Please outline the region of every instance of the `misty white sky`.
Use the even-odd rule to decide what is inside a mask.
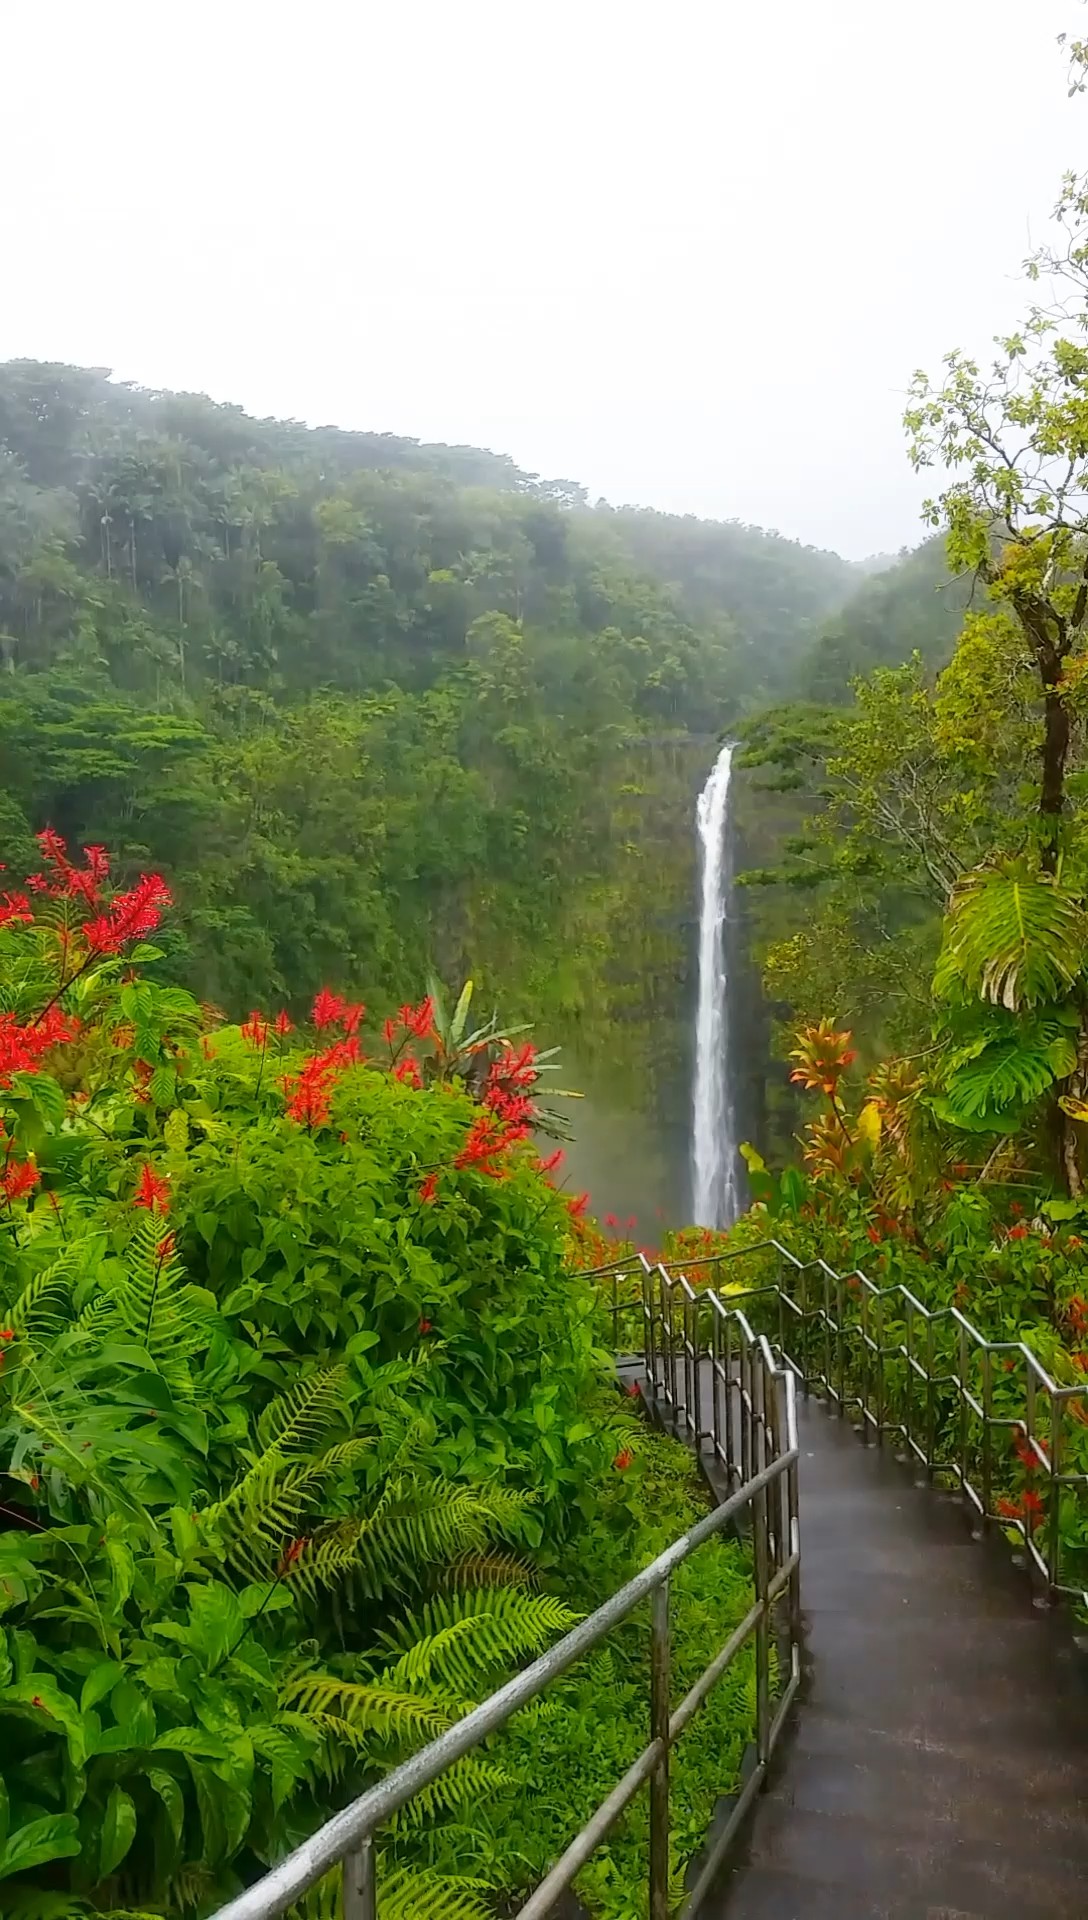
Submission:
[[[899,420],[908,376],[955,344],[980,350],[1026,303],[1019,262],[1044,230],[1062,170],[1088,166],[1088,102],[1068,99],[1058,32],[1088,30],[1079,0],[553,0],[115,0],[0,0],[5,103],[0,124],[0,358],[21,355],[105,365],[144,384],[202,390],[255,411],[490,446],[543,473],[576,478],[607,498],[760,523],[855,557],[915,542],[922,486],[908,470]]]

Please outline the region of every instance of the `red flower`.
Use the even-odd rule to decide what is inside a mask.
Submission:
[[[344,1006],[341,1018],[341,1024],[345,1035],[350,1036],[355,1034],[361,1021],[365,1015],[366,1009],[364,1003],[349,1003]]]
[[[565,1150],[561,1147],[556,1149],[551,1155],[538,1161],[538,1171],[546,1175],[556,1171],[562,1164],[565,1158]]]
[[[1019,1501],[1007,1498],[999,1498],[996,1504],[998,1514],[1011,1520],[1019,1520],[1022,1516]]]
[[[1027,1436],[1019,1432],[1014,1438],[1013,1445],[1015,1453],[1028,1472],[1034,1471],[1038,1464],[1037,1456]]]
[[[136,1207],[164,1213],[168,1210],[170,1194],[168,1178],[157,1176],[149,1162],[145,1161],[142,1166],[139,1180],[133,1202]]]
[[[52,827],[46,827],[35,835],[43,856],[49,863],[64,868],[67,864],[67,851],[66,842]]]
[[[637,1381],[630,1382],[626,1389],[627,1396],[638,1399],[641,1395],[641,1384]]]
[[[391,1018],[387,1018],[383,1024],[382,1031],[383,1037],[388,1047],[392,1049],[396,1040],[397,1027],[395,1021]]]
[[[619,1224],[617,1216],[613,1213],[610,1213],[605,1216],[604,1224],[607,1229],[614,1230],[618,1229]]]
[[[1074,1366],[1080,1371],[1088,1374],[1088,1352],[1082,1350],[1075,1353],[1072,1357]]]
[[[633,1231],[637,1226],[637,1216],[629,1216],[625,1223],[625,1230],[629,1233]]]
[[[1023,1207],[1021,1203],[1017,1201],[1013,1201],[1010,1205],[1010,1213],[1015,1217],[1020,1216],[1023,1212]]]
[[[867,1236],[873,1244],[880,1244],[882,1237],[880,1229],[871,1223],[866,1229]]]
[[[5,892],[0,901],[0,926],[13,922],[33,923],[33,916],[27,894]]]
[[[309,1536],[301,1536],[290,1543],[281,1559],[277,1571],[278,1577],[283,1577],[297,1561],[308,1543]]]
[[[392,1077],[419,1090],[423,1084],[422,1077],[418,1062],[411,1054],[406,1054],[392,1067]]]
[[[162,910],[172,905],[172,897],[162,877],[156,874],[144,874],[132,890],[116,895],[107,913],[84,923],[82,931],[91,951],[104,954],[118,952],[125,943],[153,932],[159,926]]]
[[[433,1324],[427,1317],[420,1317],[418,1324],[419,1333],[424,1335],[429,1334],[432,1330]]]
[[[12,1329],[0,1329],[0,1341],[9,1342],[17,1338],[16,1332]]]
[[[567,1209],[572,1219],[577,1220],[583,1216],[588,1208],[590,1197],[588,1191],[571,1198],[567,1201]]]
[[[434,1030],[434,1002],[429,994],[416,1008],[406,1004],[399,1009],[398,1018],[400,1025],[416,1038],[422,1040],[430,1037]]]
[[[281,1010],[277,1015],[274,1024],[274,1030],[281,1039],[293,1030],[293,1023],[285,1010]]]
[[[157,1261],[161,1265],[172,1259],[176,1251],[176,1237],[173,1231],[168,1231],[159,1241],[156,1248]]]
[[[268,1021],[255,1009],[250,1014],[248,1020],[242,1024],[240,1030],[242,1037],[259,1050],[264,1050],[267,1045],[270,1029]]]
[[[1021,1240],[1026,1239],[1029,1235],[1029,1228],[1022,1224],[1009,1227],[1007,1234],[1008,1240]]]
[[[630,1448],[624,1448],[615,1456],[612,1464],[615,1470],[621,1472],[626,1471],[633,1462],[634,1455]]]
[[[319,1030],[339,1023],[345,1013],[346,1007],[344,1000],[326,987],[322,987],[314,999],[311,1014],[313,1025]]]
[[[31,1192],[40,1180],[40,1172],[30,1161],[8,1161],[0,1175],[0,1190],[9,1204]]]
[[[1024,1491],[1021,1500],[1022,1509],[1026,1517],[1030,1515],[1033,1525],[1037,1524],[1045,1510],[1043,1497],[1036,1490],[1029,1488]]]
[[[424,1204],[433,1204],[437,1198],[438,1186],[438,1172],[431,1172],[422,1181],[418,1191],[418,1198]]]

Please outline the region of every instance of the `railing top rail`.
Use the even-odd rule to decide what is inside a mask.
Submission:
[[[837,1286],[857,1281],[871,1299],[879,1301],[894,1299],[907,1303],[927,1324],[947,1320],[959,1326],[980,1352],[1019,1355],[1044,1391],[1058,1399],[1082,1396],[1088,1391],[1088,1382],[1063,1384],[1054,1379],[1030,1347],[1024,1341],[990,1340],[955,1306],[928,1307],[900,1281],[881,1288],[860,1267],[842,1275],[819,1256],[803,1262],[776,1238],[768,1237],[757,1242],[684,1261],[682,1269],[670,1270],[663,1262],[656,1263],[669,1285],[686,1282],[687,1272],[730,1262],[772,1249],[785,1259],[798,1275],[816,1268]],[[601,1268],[589,1270],[580,1277],[591,1280],[649,1268],[644,1254],[634,1253]],[[743,1319],[740,1309],[728,1300],[722,1304],[726,1310]]]
[[[724,1530],[743,1508],[798,1461],[798,1452],[795,1444],[741,1486],[520,1674],[335,1816],[254,1884],[219,1910],[215,1920],[276,1920],[325,1874],[448,1767],[492,1733],[599,1642],[667,1581],[674,1570],[706,1541]]]

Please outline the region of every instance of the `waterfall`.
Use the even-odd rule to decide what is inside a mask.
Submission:
[[[725,942],[730,876],[729,841],[729,796],[734,746],[728,743],[721,751],[697,802],[697,826],[701,849],[701,879],[692,1146],[693,1212],[696,1225],[713,1227],[730,1226],[739,1211],[737,1159],[730,1085],[727,959]]]

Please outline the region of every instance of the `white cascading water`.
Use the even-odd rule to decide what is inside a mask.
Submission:
[[[725,940],[730,877],[729,848],[729,799],[734,746],[728,743],[721,751],[697,802],[697,825],[701,849],[701,877],[692,1150],[693,1212],[695,1224],[714,1228],[731,1225],[738,1213],[737,1156],[729,1081],[729,1049],[727,961]]]

